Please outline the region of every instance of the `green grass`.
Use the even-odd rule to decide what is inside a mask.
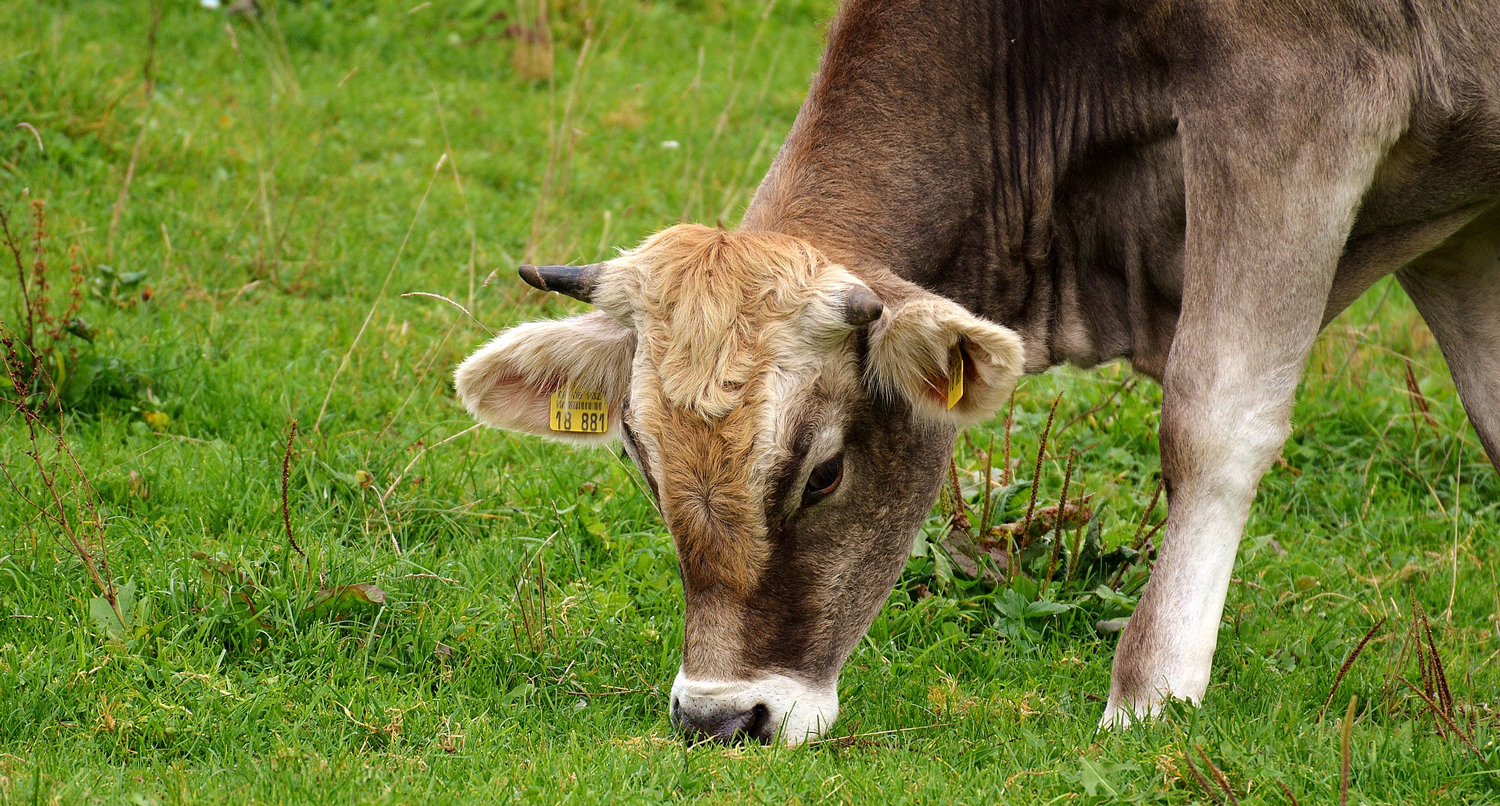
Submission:
[[[142,286],[88,297],[80,313],[100,334],[79,359],[103,369],[60,423],[97,492],[114,579],[136,590],[129,635],[111,639],[89,615],[93,588],[80,562],[10,487],[0,495],[0,801],[62,803],[560,801],[1214,802],[1186,764],[1202,747],[1244,802],[1283,802],[1279,781],[1308,803],[1334,803],[1340,789],[1340,721],[1350,694],[1360,697],[1352,735],[1350,803],[1500,801],[1497,740],[1500,481],[1477,448],[1438,353],[1402,294],[1383,283],[1327,331],[1309,366],[1285,463],[1268,474],[1247,532],[1205,706],[1132,731],[1095,735],[1114,642],[1076,612],[1049,621],[1038,637],[1001,633],[993,594],[948,588],[922,599],[900,587],[844,671],[838,740],[804,748],[686,748],[670,734],[665,696],[678,662],[683,605],[669,535],[614,455],[470,428],[450,389],[450,368],[486,337],[483,328],[424,291],[460,301],[490,330],[575,307],[527,292],[511,272],[520,260],[594,261],[680,218],[734,222],[791,122],[820,51],[829,0],[626,2],[554,1],[549,21],[556,68],[549,80],[522,36],[536,3],[296,3],[250,20],[180,2],[163,5],[147,96],[148,4],[0,3],[0,191],[22,233],[29,199],[46,200],[54,283],[61,285],[71,247],[87,276],[146,271]],[[1155,485],[1158,390],[1143,382],[1053,440],[1041,497],[1055,501],[1067,450],[1081,450],[1073,485],[1105,504],[1105,540],[1127,540]],[[1389,678],[1420,675],[1403,649],[1410,595],[1425,606],[1479,759]],[[1027,476],[1048,404],[1061,392],[1060,424],[1106,401],[1128,372],[1110,367],[1030,378],[1018,393],[1015,454]],[[30,496],[41,492],[20,418],[0,426],[0,456]],[[378,584],[386,604],[306,611],[318,587]],[[1323,724],[1314,721],[1344,657],[1380,616],[1393,619],[1352,668]],[[281,513],[281,460],[291,420],[301,424],[290,465],[289,514],[307,561],[288,550]],[[14,328],[20,298],[9,262],[0,266],[0,316]],[[1404,379],[1409,356],[1433,420],[1417,416]]]

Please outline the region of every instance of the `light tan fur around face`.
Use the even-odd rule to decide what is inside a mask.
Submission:
[[[691,590],[716,586],[743,594],[759,576],[768,553],[765,501],[771,466],[786,456],[789,435],[779,414],[798,407],[822,375],[842,376],[842,385],[855,394],[858,372],[842,344],[852,330],[842,319],[842,297],[858,280],[802,242],[782,235],[726,231],[683,224],[664,231],[612,263],[594,298],[600,307],[630,321],[638,337],[632,380],[632,429],[646,451],[659,488],[664,515],[676,539],[686,584]]]
[[[583,383],[611,400],[611,437],[627,424],[634,454],[655,489],[678,550],[688,607],[683,669],[691,675],[731,677],[745,654],[741,641],[755,592],[768,575],[777,523],[797,510],[807,470],[843,450],[846,410],[871,396],[906,397],[918,418],[952,425],[980,420],[1000,406],[1023,365],[1016,335],[877,267],[858,276],[796,237],[679,224],[606,264],[589,297],[599,311],[559,322],[526,325],[507,331],[465,362],[457,374],[458,391],[478,418],[496,426],[546,434],[546,396],[561,383]],[[873,292],[886,305],[882,316],[860,337],[844,316],[846,298],[855,289]],[[965,397],[951,410],[932,393],[946,386],[947,356],[956,344],[966,352]],[[893,473],[893,468],[858,468],[850,472]],[[869,347],[865,368],[858,345]],[[784,496],[771,488],[785,479]]]
[[[548,433],[546,395],[565,382],[604,392],[611,405],[611,437],[627,415],[660,496],[664,515],[678,543],[687,586],[745,592],[761,574],[768,553],[766,511],[771,472],[790,455],[792,432],[810,415],[836,427],[842,405],[870,393],[905,397],[923,417],[962,425],[985,418],[1002,404],[1022,366],[1020,342],[1011,331],[977,317],[951,302],[877,270],[868,282],[828,259],[803,240],[779,233],[725,230],[686,224],[666,229],[608,264],[591,296],[599,311],[559,322],[529,324],[507,331],[473,356],[456,373],[458,391],[476,417],[493,425],[579,441],[598,441],[598,437]],[[867,376],[862,378],[843,304],[852,289],[872,290],[886,303],[885,314],[870,327]],[[949,353],[958,344],[965,351],[965,393],[958,405],[948,410],[943,400]]]
[[[833,265],[803,241],[779,234],[734,232],[694,225],[679,225],[652,236],[642,246],[613,261],[594,298],[601,307],[631,321],[646,359],[657,371],[661,389],[672,405],[692,411],[712,422],[742,403],[744,386],[764,368],[805,368],[850,332],[841,319],[843,294],[859,281],[842,267]]]

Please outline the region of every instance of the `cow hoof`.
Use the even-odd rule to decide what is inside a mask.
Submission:
[[[1153,721],[1161,715],[1163,701],[1153,697],[1149,703],[1109,702],[1099,722],[1099,728],[1111,730],[1128,728],[1137,723]]]
[[[1201,698],[1189,697],[1176,697],[1158,692],[1131,698],[1112,696],[1109,700],[1099,723],[1099,729],[1123,729],[1139,722],[1150,722],[1162,717],[1167,703],[1171,701],[1178,701],[1193,709],[1199,706]]]

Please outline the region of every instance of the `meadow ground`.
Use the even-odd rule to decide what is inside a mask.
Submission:
[[[472,428],[451,390],[450,369],[491,330],[579,306],[528,292],[511,271],[522,260],[594,261],[678,219],[733,223],[793,118],[823,43],[829,0],[760,0],[264,3],[261,15],[230,15],[191,3],[0,3],[0,193],[26,274],[33,273],[36,202],[44,202],[50,309],[82,322],[58,330],[49,358],[65,411],[40,420],[63,435],[88,489],[44,432],[34,445],[23,417],[9,409],[0,431],[0,702],[0,801],[26,803],[569,801],[1163,803],[1335,802],[1347,758],[1349,803],[1500,802],[1500,621],[1500,481],[1476,445],[1434,344],[1400,291],[1383,282],[1325,332],[1308,369],[1284,461],[1268,475],[1250,522],[1204,707],[1128,731],[1096,734],[1114,641],[1093,622],[1128,610],[1138,579],[1118,595],[1060,583],[1049,593],[956,580],[939,549],[948,510],[936,511],[902,582],[842,676],[843,715],[828,741],[807,748],[685,747],[669,729],[665,696],[678,662],[682,603],[670,537],[618,457]],[[1019,479],[1030,479],[1049,403],[1062,394],[1038,489],[1042,504],[1057,501],[1067,454],[1077,450],[1071,493],[1088,492],[1106,545],[1132,542],[1156,488],[1157,389],[1116,366],[1030,378],[1017,393],[1013,453]],[[1453,702],[1423,703],[1436,669],[1412,639],[1413,601],[1426,611]],[[1003,427],[974,428],[956,456],[961,488],[978,511],[980,449]],[[1,249],[0,316],[14,335],[27,318],[10,250]],[[46,510],[70,524],[116,594],[117,613]],[[1323,720],[1317,719],[1343,661],[1378,620],[1388,619],[1350,668]],[[992,517],[1015,521],[1029,496],[1020,494]]]

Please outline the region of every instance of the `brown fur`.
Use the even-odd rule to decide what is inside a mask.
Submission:
[[[1287,436],[1293,391],[1316,332],[1378,279],[1396,271],[1435,330],[1486,449],[1500,451],[1500,278],[1493,259],[1500,237],[1500,0],[1226,0],[848,0],[841,12],[807,101],[737,232],[675,226],[611,263],[592,300],[622,328],[613,347],[587,344],[617,376],[621,350],[631,349],[629,392],[618,401],[631,455],[652,480],[679,548],[688,607],[684,673],[746,679],[764,671],[830,682],[884,600],[940,483],[956,426],[982,419],[1002,402],[1018,371],[1123,359],[1164,384],[1162,455],[1171,508],[1161,562],[1118,651],[1110,708],[1155,708],[1159,695],[1202,696],[1235,548],[1259,478]],[[464,377],[523,384],[494,399],[525,400],[535,379],[594,372],[595,362],[548,348],[561,371],[515,373],[511,353],[478,353],[460,374],[460,393],[482,419],[511,422],[474,402],[495,397]],[[836,451],[845,453],[845,484],[824,503],[803,509],[799,492],[812,465]],[[853,284],[871,289],[886,305],[883,318],[856,332],[840,325],[841,297]],[[946,355],[963,349],[974,396],[950,412],[939,397]]]

